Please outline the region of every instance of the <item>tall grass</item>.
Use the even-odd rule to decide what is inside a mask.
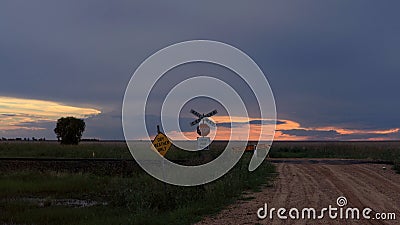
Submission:
[[[34,171],[28,172],[0,173],[0,223],[33,224],[190,224],[200,220],[202,216],[218,212],[222,207],[235,201],[246,190],[257,190],[263,185],[268,183],[273,177],[274,167],[266,162],[254,172],[248,172],[247,168],[251,155],[246,153],[236,166],[224,176],[216,181],[208,184],[194,187],[182,187],[171,185],[167,185],[153,178],[143,171],[137,173],[131,176],[103,176],[92,174],[82,174],[47,172]],[[76,208],[55,205],[41,206],[17,200],[25,197],[48,198],[64,198],[89,199],[108,203],[108,205],[101,205],[85,208]]]

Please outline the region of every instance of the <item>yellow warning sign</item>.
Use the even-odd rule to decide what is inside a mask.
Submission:
[[[158,134],[154,139],[152,142],[153,145],[157,152],[158,152],[163,156],[165,155],[170,148],[172,144],[166,135],[162,133],[158,133]]]

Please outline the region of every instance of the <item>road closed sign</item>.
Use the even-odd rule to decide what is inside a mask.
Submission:
[[[158,133],[158,134],[154,139],[152,142],[153,145],[156,151],[160,153],[163,157],[165,155],[170,148],[172,144],[166,135],[162,133]]]

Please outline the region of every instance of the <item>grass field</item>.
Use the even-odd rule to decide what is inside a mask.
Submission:
[[[0,171],[0,223],[15,224],[190,224],[201,219],[205,215],[216,213],[222,208],[238,199],[244,191],[258,189],[263,185],[268,185],[275,175],[273,165],[266,162],[253,173],[247,171],[248,163],[252,153],[247,151],[239,163],[230,172],[220,179],[209,184],[195,187],[181,187],[165,184],[151,177],[138,167],[131,173],[115,172],[110,168],[103,168],[97,174],[89,171],[83,172],[73,172],[63,171],[53,168],[44,170],[31,167],[13,168]],[[394,142],[274,142],[269,156],[273,158],[342,158],[387,160],[393,163],[395,169],[400,172],[400,143]],[[0,157],[21,157],[94,158],[106,158],[133,159],[124,142],[104,142],[82,143],[77,146],[62,146],[54,142],[34,142],[29,143],[17,142],[0,142]],[[190,164],[209,161],[219,155],[225,143],[218,142],[213,144],[212,151],[201,153],[189,153],[173,148],[167,153],[166,157],[173,160],[189,160]]]
[[[247,168],[251,153],[246,153],[235,167],[227,174],[217,181],[205,185],[194,187],[181,187],[165,184],[153,178],[138,167],[135,173],[127,175],[120,174],[106,175],[90,173],[73,173],[48,170],[44,171],[24,168],[20,170],[0,172],[0,223],[17,224],[190,224],[200,220],[203,216],[215,213],[228,204],[233,202],[240,197],[243,191],[260,189],[261,185],[266,185],[274,178],[274,168],[270,163],[266,162],[253,173],[248,172]],[[81,158],[91,157],[94,150],[95,156],[108,157],[131,158],[126,146],[122,143],[83,143],[78,146],[60,146],[55,143],[1,143],[0,154],[4,157],[73,157]],[[218,151],[216,153],[196,154],[194,159],[208,159],[218,155]],[[185,157],[184,153],[173,153],[173,148],[169,154],[174,157],[180,158]],[[81,207],[90,203],[91,207]]]

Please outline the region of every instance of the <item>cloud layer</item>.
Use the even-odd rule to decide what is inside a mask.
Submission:
[[[288,130],[280,129],[277,133],[282,139],[315,138],[328,139],[397,138],[398,134],[393,131],[400,127],[400,106],[398,102],[400,78],[400,56],[399,1],[345,0],[331,1],[310,0],[302,2],[286,1],[259,1],[250,3],[246,1],[204,1],[198,2],[174,1],[136,1],[110,2],[105,0],[76,2],[70,1],[59,2],[44,0],[39,3],[32,1],[0,1],[0,96],[13,96],[19,99],[44,99],[73,106],[90,104],[102,109],[102,115],[87,119],[87,132],[83,135],[105,139],[123,139],[120,115],[125,88],[133,72],[143,60],[158,50],[174,43],[195,39],[207,39],[225,42],[241,49],[255,60],[269,80],[276,99],[278,118],[287,120],[287,128],[294,122],[302,125]],[[41,135],[51,138],[52,124],[36,122],[47,118],[36,119],[23,113],[6,111],[1,117],[1,130],[12,137],[28,134],[22,130],[9,130],[18,127],[22,129],[29,127],[31,135]],[[183,77],[187,74],[203,74],[209,72],[216,72],[234,84],[238,83],[223,71],[209,70],[202,68],[191,68],[179,73],[171,73],[166,80]],[[250,108],[254,108],[254,101],[250,97],[245,99]],[[165,90],[154,90],[155,96]]]
[[[47,129],[47,127],[42,125],[54,122],[61,117],[72,116],[79,118],[86,118],[97,115],[101,113],[99,110],[92,108],[79,107],[67,105],[61,103],[50,101],[17,98],[0,96],[0,130],[4,133],[17,130],[21,131],[22,130],[34,131]]]

